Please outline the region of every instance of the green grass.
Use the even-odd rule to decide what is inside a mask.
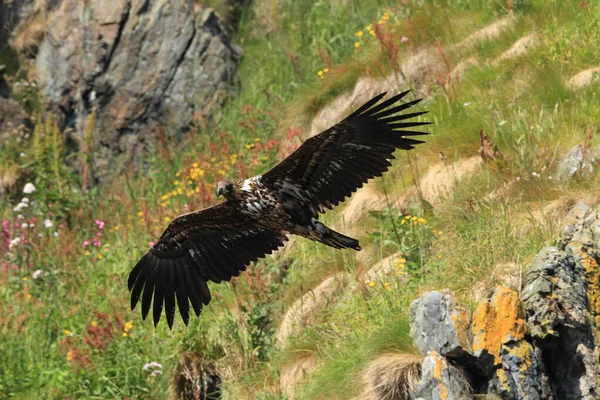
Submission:
[[[600,122],[597,85],[574,93],[564,83],[577,72],[598,64],[600,8],[593,1],[583,8],[576,2],[512,1],[516,23],[494,40],[480,42],[467,49],[453,50],[453,44],[507,12],[505,1],[413,1],[401,6],[391,1],[301,2],[272,1],[246,8],[235,40],[245,51],[239,71],[243,89],[224,109],[215,125],[194,127],[181,143],[167,143],[148,156],[148,172],[129,172],[110,187],[81,192],[81,182],[59,163],[62,149],[50,120],[43,123],[25,143],[11,142],[0,151],[0,171],[20,171],[19,184],[0,200],[0,219],[4,222],[0,246],[0,398],[94,398],[165,399],[182,353],[190,353],[222,372],[224,398],[284,399],[278,376],[289,363],[311,354],[318,360],[318,368],[298,389],[296,399],[343,399],[361,394],[360,373],[367,363],[386,351],[412,352],[407,319],[410,302],[427,290],[451,288],[470,306],[473,285],[482,284],[488,289],[496,283],[491,274],[501,263],[524,265],[541,247],[556,240],[559,230],[557,221],[547,219],[529,229],[522,228],[529,215],[555,199],[598,196],[597,174],[564,183],[551,179],[559,157],[570,147],[585,142],[589,134]],[[433,134],[412,154],[412,167],[400,152],[391,171],[375,185],[393,200],[406,192],[444,152],[450,161],[477,156],[480,129],[484,129],[503,155],[502,160],[481,168],[457,184],[453,193],[432,209],[415,197],[403,211],[391,209],[369,215],[357,223],[363,251],[376,260],[401,251],[406,261],[403,275],[390,276],[372,286],[362,278],[372,264],[350,252],[342,252],[299,238],[285,254],[259,262],[230,284],[212,285],[213,301],[186,329],[180,322],[170,332],[163,323],[155,330],[150,321],[142,322],[138,311],[130,312],[125,280],[129,270],[175,214],[213,204],[213,183],[224,176],[239,178],[262,172],[277,161],[279,146],[289,138],[309,131],[312,117],[338,95],[352,89],[357,80],[368,74],[379,79],[399,66],[367,31],[366,26],[381,19],[387,10],[390,14],[384,26],[392,44],[409,37],[406,47],[398,47],[401,61],[427,46],[445,53],[453,65],[473,55],[479,61],[460,80],[443,90],[435,80],[425,83],[430,96],[425,103]],[[285,349],[277,347],[274,334],[288,306],[334,273],[346,276],[347,284],[314,318],[315,322],[291,336]],[[495,62],[518,38],[531,32],[538,34],[539,46],[519,58]],[[35,185],[28,207],[13,211],[23,196],[22,186],[31,180]],[[154,360],[162,364],[162,374],[153,376],[141,366]],[[28,107],[39,108],[35,92],[18,94]],[[406,213],[427,219],[416,226],[401,223]],[[324,216],[325,223],[338,223],[341,208]],[[503,195],[491,199],[487,195],[507,185]],[[18,236],[22,242],[9,249],[8,242]],[[329,68],[321,80],[316,72]],[[47,218],[54,226],[43,226]]]

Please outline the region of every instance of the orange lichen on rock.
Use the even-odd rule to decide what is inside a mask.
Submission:
[[[466,308],[457,302],[454,311],[449,315],[454,324],[454,329],[459,343],[465,350],[469,351],[471,350],[470,329],[471,322],[470,320],[470,316]]]
[[[579,256],[580,262],[584,269],[587,283],[587,294],[589,306],[589,310],[592,316],[596,332],[600,331],[600,270],[596,259],[583,249],[575,256]],[[596,334],[596,345],[600,346],[600,335]],[[573,249],[577,247],[572,246]]]
[[[488,353],[494,357],[495,364],[500,364],[500,352],[502,344],[521,339],[526,335],[527,329],[524,318],[524,314],[517,291],[498,285],[491,299],[479,305],[474,313],[472,322],[473,336],[473,350],[476,356],[487,350]]]

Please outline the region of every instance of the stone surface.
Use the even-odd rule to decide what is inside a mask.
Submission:
[[[489,392],[498,394],[502,399],[549,399],[552,393],[541,355],[541,351],[530,344],[526,339],[527,331],[524,312],[517,291],[499,285],[488,300],[479,305],[473,315],[472,327],[473,331],[473,351],[487,371],[492,371],[492,378],[488,384]]]
[[[583,89],[592,84],[600,81],[600,67],[594,67],[580,72],[571,77],[567,82],[567,87],[573,90]]]
[[[302,357],[284,366],[281,371],[279,380],[281,389],[285,394],[287,400],[294,400],[295,396],[295,391],[298,385],[317,368],[317,358],[314,354],[308,356]]]
[[[589,400],[597,398],[597,362],[594,353],[594,343],[593,328],[590,323],[591,317],[588,309],[587,286],[584,266],[576,262],[574,255],[555,247],[545,247],[533,260],[530,269],[525,278],[525,285],[522,295],[522,299],[527,315],[527,323],[535,342],[540,348],[550,376],[554,377],[552,385],[558,399],[582,399]]]
[[[591,163],[589,157],[586,156],[586,152],[582,145],[579,145],[572,148],[563,156],[556,169],[556,175],[558,179],[565,181],[575,177],[577,174],[588,175],[593,172],[593,165],[594,159]]]
[[[211,10],[195,7],[193,0],[113,0],[102,2],[82,2],[78,0],[65,0],[49,15],[46,34],[40,46],[36,60],[39,87],[46,94],[49,109],[53,112],[62,130],[70,126],[73,133],[68,142],[74,152],[79,151],[83,140],[91,140],[93,157],[91,165],[94,178],[101,181],[113,174],[122,171],[132,160],[137,161],[156,140],[155,131],[164,126],[167,137],[177,137],[184,132],[194,118],[204,118],[224,101],[226,94],[236,86],[234,76],[240,52],[232,46],[218,18]],[[91,122],[94,128],[92,139],[86,139],[84,129]]]
[[[13,99],[0,97],[0,144],[10,136],[31,128],[32,126],[32,122],[21,106]]]
[[[460,358],[468,353],[471,349],[469,333],[470,316],[467,310],[459,304],[453,293],[447,290],[442,292],[434,291],[423,294],[420,298],[412,302],[410,309],[410,335],[417,350],[423,355],[431,351],[435,351],[441,355],[449,357]]]
[[[472,399],[468,382],[461,370],[448,363],[445,358],[441,356],[435,351],[429,351],[422,364],[422,377],[420,382],[416,384],[410,398],[417,400],[445,400]]]

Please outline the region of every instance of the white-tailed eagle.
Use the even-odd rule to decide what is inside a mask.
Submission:
[[[420,112],[397,114],[421,102],[417,100],[395,105],[408,91],[380,103],[385,93],[376,96],[339,123],[304,142],[295,152],[264,174],[236,182],[221,181],[217,186],[217,196],[224,195],[226,201],[213,207],[183,215],[173,219],[158,241],[140,260],[129,275],[128,286],[131,291],[131,306],[133,310],[141,298],[142,318],[146,318],[152,305],[154,324],[158,324],[164,307],[169,327],[172,327],[177,303],[183,321],[187,326],[191,307],[199,317],[203,306],[209,304],[211,297],[207,281],[219,283],[239,274],[251,263],[283,246],[289,234],[299,235],[338,249],[350,248],[360,250],[358,241],[330,229],[318,221],[319,214],[338,205],[370,179],[379,176],[390,167],[395,149],[409,150],[422,141],[410,137],[424,135],[429,133],[405,129],[429,124],[428,122],[406,121],[426,113]]]

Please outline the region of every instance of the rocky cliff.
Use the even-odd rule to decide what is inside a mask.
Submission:
[[[33,73],[44,99],[44,105],[63,132],[70,153],[80,153],[84,147],[91,155],[88,167],[93,181],[107,181],[111,175],[121,172],[133,161],[139,166],[143,156],[157,141],[156,131],[163,128],[167,138],[179,138],[194,120],[205,120],[222,105],[228,93],[238,87],[235,74],[241,52],[232,45],[217,15],[210,9],[198,6],[191,0],[111,0],[100,2],[83,2],[76,0],[63,0],[50,9],[34,11],[43,14],[43,32],[30,43],[13,36],[12,42],[35,49],[33,54],[28,53],[34,66]],[[33,16],[23,17],[14,33],[26,37],[33,28]],[[78,172],[83,170],[83,158],[71,157]]]

